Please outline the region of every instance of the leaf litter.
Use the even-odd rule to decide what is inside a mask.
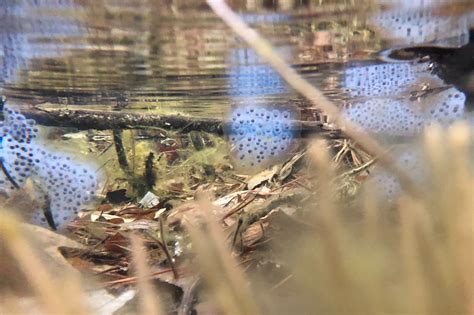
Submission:
[[[39,227],[29,226],[29,230],[40,240],[53,260],[70,265],[81,272],[94,277],[98,287],[90,297],[115,295],[117,305],[125,305],[134,299],[133,289],[137,279],[133,272],[133,264],[130,245],[130,234],[140,235],[146,248],[146,258],[150,266],[150,276],[154,284],[176,295],[168,300],[170,310],[179,308],[181,303],[188,303],[193,307],[198,302],[194,291],[192,302],[183,300],[192,286],[195,290],[198,274],[193,266],[192,243],[184,225],[200,226],[210,219],[201,217],[210,213],[221,223],[228,238],[222,242],[233,243],[235,250],[244,265],[282,265],[280,261],[275,261],[265,244],[278,234],[278,230],[289,223],[281,224],[301,212],[301,202],[307,197],[311,184],[304,166],[305,150],[299,151],[283,162],[262,170],[254,175],[242,175],[235,171],[225,155],[213,165],[203,155],[208,149],[200,147],[192,152],[188,150],[174,158],[172,162],[164,160],[166,167],[154,165],[158,173],[190,174],[186,177],[158,176],[151,190],[141,197],[133,194],[138,191],[131,180],[128,185],[119,185],[128,198],[118,202],[107,197],[97,208],[82,212],[80,218],[72,222],[62,236]],[[211,192],[213,207],[211,212],[203,213],[195,198],[197,190]],[[344,169],[356,168],[356,163],[347,163],[350,159],[340,159],[336,162]],[[107,195],[119,187],[110,184]],[[357,151],[357,147],[343,147],[345,151]],[[305,225],[295,218],[293,225]],[[208,154],[215,154],[215,148],[211,148]],[[141,169],[137,168],[134,173],[141,174]],[[104,310],[111,306],[104,302]],[[195,142],[199,133],[193,133]],[[332,145],[338,148],[338,141]],[[110,296],[105,301],[114,300]],[[211,141],[218,142],[218,138]]]

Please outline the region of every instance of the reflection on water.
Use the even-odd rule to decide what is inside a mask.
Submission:
[[[200,1],[189,1],[184,5],[162,1],[47,1],[3,1],[0,15],[2,90],[10,99],[46,101],[58,104],[114,105],[119,100],[128,100],[128,108],[134,110],[168,110],[193,114],[224,113],[228,105],[229,69],[257,70],[257,74],[247,77],[262,87],[270,82],[255,81],[261,61],[255,60],[254,68],[246,68],[241,59],[229,57],[247,51],[228,28]],[[366,58],[378,49],[376,39],[360,21],[357,13],[365,7],[360,4],[356,6],[347,1],[280,1],[270,4],[236,3],[235,8],[240,9],[244,17],[257,28],[278,47],[290,47],[293,51],[288,60],[324,89],[327,75],[321,73],[315,63],[346,60],[350,58]],[[337,94],[330,86],[328,94]]]
[[[174,2],[156,1],[54,1],[50,0],[28,1],[16,1],[2,0],[0,22],[2,93],[13,99],[47,101],[58,104],[114,105],[124,99],[128,108],[134,110],[166,110],[195,114],[223,113],[232,101],[228,97],[229,88],[233,89],[232,95],[241,94],[250,87],[260,88],[262,95],[281,85],[276,76],[275,81],[259,80],[262,71],[272,71],[264,67],[209,10],[201,1],[188,1],[185,6]],[[245,19],[264,34],[270,41],[283,50],[292,50],[287,60],[335,100],[341,100],[342,94],[337,88],[337,62],[355,59],[372,59],[379,49],[391,48],[384,40],[391,36],[388,30],[377,31],[372,21],[384,21],[407,12],[402,3],[383,7],[374,5],[372,1],[275,1],[270,3],[238,2],[233,4]],[[446,25],[458,20],[462,26],[462,43],[466,41],[465,31],[469,21],[464,13],[441,17],[450,21],[430,26],[438,17],[435,11],[432,15],[423,13],[423,20],[416,22],[416,34],[430,34],[434,29],[437,33],[422,40],[430,41],[452,36],[459,37],[455,32],[448,32]],[[395,31],[397,21],[387,26]],[[330,62],[333,66],[318,66]],[[430,10],[424,5],[423,12]]]
[[[228,93],[235,98],[238,96],[244,96],[256,98],[267,96],[271,97],[277,94],[281,94],[288,93],[288,87],[282,78],[270,67],[262,62],[262,61],[252,49],[248,48],[240,48],[236,49],[231,49],[229,58],[231,67],[228,75],[229,79],[229,88]]]

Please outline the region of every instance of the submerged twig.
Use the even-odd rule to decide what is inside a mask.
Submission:
[[[162,215],[159,220],[160,226],[160,235],[162,248],[165,253],[166,256],[172,270],[175,281],[179,276],[175,266],[174,263],[173,259],[168,249],[164,233],[164,215]]]
[[[221,135],[224,133],[225,126],[226,122],[224,118],[196,117],[192,117],[181,115],[161,115],[146,113],[121,112],[113,111],[84,110],[62,109],[53,108],[43,109],[33,106],[26,106],[21,109],[23,115],[29,119],[33,119],[39,124],[46,126],[72,127],[81,130],[88,130],[92,129],[101,130],[126,129],[137,129],[178,130],[182,133],[194,131],[201,131]],[[320,134],[326,137],[336,138],[341,136],[340,131],[324,126],[321,122],[313,121],[295,121],[295,125],[299,125],[302,136],[308,136],[314,134]]]
[[[412,195],[419,195],[419,190],[405,171],[399,168],[395,163],[393,159],[380,144],[360,128],[343,117],[339,109],[316,88],[302,77],[280,57],[270,43],[259,35],[255,30],[251,28],[226,4],[224,0],[207,0],[207,2],[213,10],[224,22],[265,60],[269,63],[276,72],[292,87],[308,99],[313,105],[321,110],[331,118],[340,128],[344,128],[345,135],[358,142],[361,147],[370,154],[377,157],[381,164],[387,169],[396,175],[400,180],[401,185]]]
[[[372,159],[360,166],[352,169],[340,175],[340,177],[354,176],[355,175],[366,170],[372,166],[376,161],[376,159]]]
[[[149,280],[150,271],[149,270],[146,259],[146,251],[142,250],[144,249],[143,242],[137,235],[131,234],[130,239],[132,247],[133,257],[133,261],[136,267],[136,273],[138,282],[138,286],[140,290],[141,313],[146,314],[165,314],[162,310],[162,306],[161,302],[156,294],[152,284]]]
[[[182,299],[178,309],[177,315],[186,315],[191,314],[192,309],[195,302],[197,289],[198,289],[201,282],[201,278],[197,277],[192,280],[192,281],[190,285],[185,287],[184,290]]]
[[[82,130],[96,129],[101,130],[126,129],[142,129],[146,128],[169,129],[178,129],[185,133],[193,130],[204,131],[212,133],[223,134],[223,123],[222,119],[214,118],[202,118],[190,117],[182,115],[164,115],[110,111],[82,110],[58,109],[43,109],[33,106],[24,106],[21,110],[23,115],[29,119],[33,119],[39,124],[47,126],[52,126],[73,127]]]
[[[48,194],[45,194],[44,196],[45,200],[44,204],[42,206],[43,214],[49,226],[52,230],[57,230],[57,227],[52,214],[51,209],[51,200]]]
[[[113,132],[113,140],[119,164],[125,174],[130,174],[129,164],[128,163],[122,138],[122,130],[118,129],[114,129]]]
[[[14,180],[9,172],[6,168],[3,158],[0,158],[0,165],[1,169],[5,175],[7,179],[15,188],[15,189],[19,189],[20,187],[18,183]]]

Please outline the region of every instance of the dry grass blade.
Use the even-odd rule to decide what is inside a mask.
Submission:
[[[133,256],[133,261],[135,265],[140,295],[140,308],[141,306],[140,314],[164,314],[161,307],[161,303],[159,302],[158,297],[151,283],[148,278],[150,274],[149,269],[147,265],[146,258],[146,250],[141,239],[137,236],[131,233],[130,237]]]
[[[40,260],[38,255],[32,247],[30,242],[25,238],[20,225],[14,216],[0,208],[0,239],[17,262],[20,268],[28,280],[36,295],[39,299],[45,313],[50,314],[90,314],[83,304],[84,301],[80,284],[79,279],[72,274],[68,274],[61,285],[53,280],[53,277]],[[68,303],[63,302],[68,300]]]
[[[216,221],[211,220],[212,216],[209,210],[214,206],[204,196],[200,196],[200,207],[202,211],[206,211],[204,217],[208,219],[203,230],[185,221],[186,226],[191,236],[203,278],[204,283],[208,285],[212,295],[224,314],[260,314],[259,309],[241,270],[238,266],[237,262],[232,259],[230,251],[226,248],[225,241],[226,237]]]
[[[339,127],[343,127],[346,134],[355,141],[370,154],[377,157],[382,165],[397,176],[400,180],[402,185],[408,193],[415,195],[419,195],[419,191],[409,176],[403,170],[396,166],[393,159],[380,144],[366,133],[349,121],[343,118],[338,108],[331,102],[316,88],[303,78],[282,59],[275,51],[271,44],[259,35],[256,31],[251,28],[236,14],[229,8],[223,0],[207,0],[207,2],[213,10],[225,23],[263,58],[273,67],[290,86],[307,98],[313,105],[321,110],[334,120]]]

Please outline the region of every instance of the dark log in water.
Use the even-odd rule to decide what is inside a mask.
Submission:
[[[197,130],[220,134],[223,134],[223,124],[222,120],[215,118],[198,118],[179,115],[169,115],[143,114],[126,112],[108,111],[84,110],[56,109],[42,109],[35,107],[24,107],[21,110],[25,117],[35,120],[38,124],[48,126],[73,127],[82,130],[94,129],[99,130],[128,129],[137,129],[156,128],[180,130],[186,132]]]
[[[196,117],[192,117],[180,115],[168,115],[146,114],[112,111],[82,110],[60,109],[43,109],[33,106],[21,108],[23,115],[30,119],[34,119],[38,124],[46,126],[69,127],[85,130],[93,129],[100,130],[137,129],[155,128],[177,130],[181,132],[201,131],[223,135],[225,127],[225,121],[219,118]],[[324,137],[337,138],[342,137],[341,130],[334,130],[325,126],[321,122],[311,121],[300,121],[298,123],[301,128],[301,133],[303,137],[311,135],[320,135]]]

